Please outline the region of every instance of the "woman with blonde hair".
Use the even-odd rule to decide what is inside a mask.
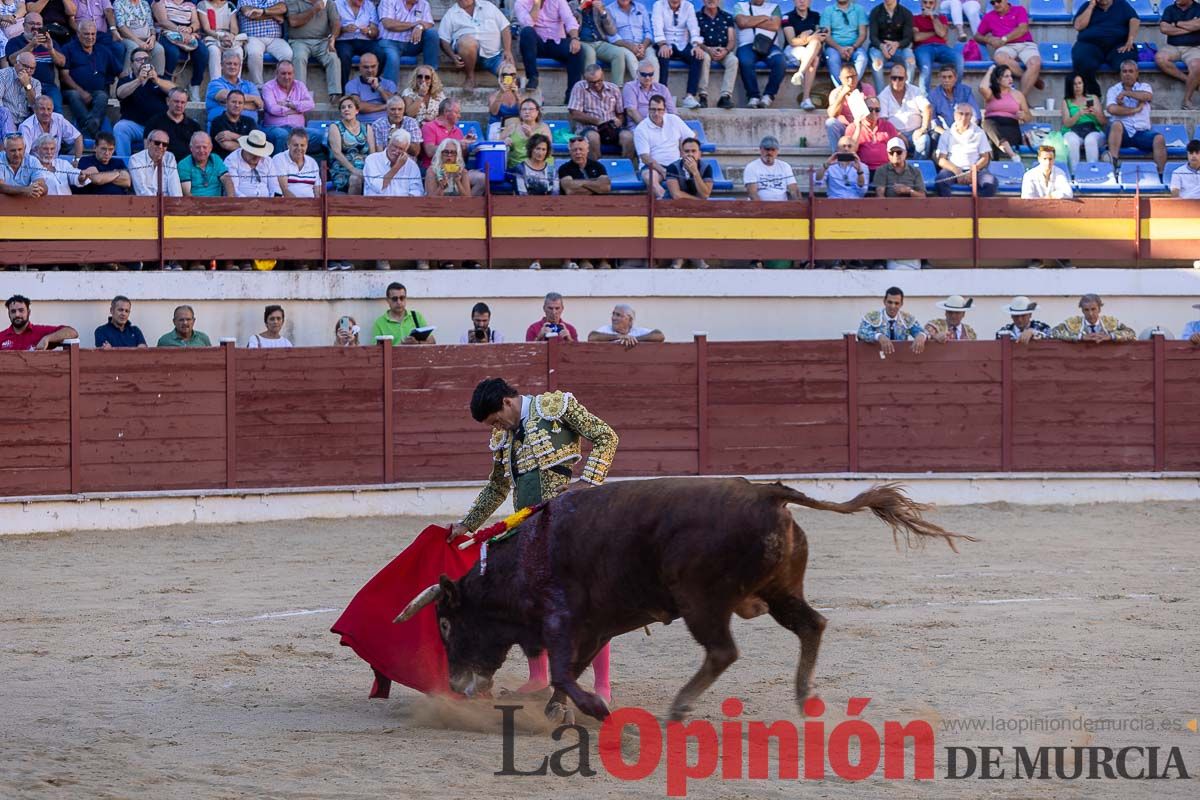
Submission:
[[[440,104],[445,98],[443,85],[436,71],[431,66],[422,65],[413,71],[409,86],[403,91],[402,96],[406,104],[405,111],[406,115],[415,118],[419,125],[438,117]]]
[[[426,194],[431,197],[471,196],[471,191],[469,174],[465,164],[461,141],[447,137],[437,147],[425,176]]]
[[[519,117],[520,99],[517,69],[512,62],[504,61],[500,65],[497,77],[499,87],[489,96],[488,109],[489,113],[487,135],[491,141],[499,138],[500,132],[509,120]]]

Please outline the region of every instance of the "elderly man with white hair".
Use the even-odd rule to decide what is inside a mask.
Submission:
[[[168,134],[160,129],[151,129],[144,139],[145,148],[128,159],[128,167],[133,185],[134,193],[139,196],[155,196],[159,194],[158,171],[161,166],[162,174],[162,196],[178,197],[182,196],[182,191],[176,158],[168,149],[170,142]]]
[[[45,181],[47,196],[71,196],[71,186],[76,184],[79,172],[71,161],[58,157],[58,140],[50,134],[43,134],[34,139],[33,154],[39,165],[36,175]]]
[[[411,137],[407,130],[397,129],[390,133],[385,150],[367,156],[364,163],[364,196],[404,197],[421,196],[425,194],[421,175],[415,159],[408,152],[411,142]]]
[[[640,342],[662,342],[666,339],[660,330],[634,326],[635,311],[631,305],[621,303],[614,306],[611,318],[611,323],[591,332],[588,337],[588,342],[615,342],[629,349],[634,347]]]
[[[84,147],[83,137],[79,130],[62,115],[54,110],[53,100],[48,95],[41,95],[34,101],[34,113],[20,124],[19,131],[26,143],[27,149],[32,153],[40,136],[47,135],[54,137],[60,150],[63,145],[70,146],[76,159],[82,156]]]
[[[987,169],[991,159],[991,147],[986,134],[974,119],[974,109],[967,103],[957,103],[954,108],[954,122],[940,137],[936,151],[937,165],[939,169],[936,180],[936,189],[939,196],[950,197],[954,185],[971,186],[971,171],[975,170],[979,196],[994,196],[998,188],[998,180]]]
[[[225,158],[224,162],[233,184],[236,198],[271,198],[279,187],[271,156],[274,148],[263,131],[256,129],[238,139],[239,148]]]

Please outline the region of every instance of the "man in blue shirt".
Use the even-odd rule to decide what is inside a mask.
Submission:
[[[129,322],[131,307],[131,301],[123,295],[118,295],[111,301],[109,321],[95,330],[95,347],[101,349],[147,347],[146,341],[140,329]]]
[[[225,111],[225,104],[228,91],[236,89],[244,94],[245,104],[243,114],[257,123],[258,113],[265,107],[257,85],[241,77],[242,59],[237,50],[226,50],[221,59],[221,75],[210,80],[205,96],[206,112],[206,125]]]
[[[966,85],[959,83],[955,66],[947,64],[942,66],[939,75],[939,86],[930,90],[928,98],[932,107],[931,127],[939,135],[954,125],[954,107],[962,102],[971,106],[977,120],[981,117],[978,103],[972,90]]]
[[[1181,339],[1189,341],[1194,345],[1200,345],[1200,320],[1194,320],[1187,323],[1182,332]],[[1192,309],[1200,309],[1200,304],[1193,304]]]
[[[1075,71],[1086,79],[1096,79],[1097,72],[1106,66],[1119,71],[1121,62],[1127,59],[1136,59],[1134,43],[1140,25],[1137,14],[1126,0],[1088,0],[1074,17],[1073,28],[1080,33],[1072,50],[1072,61]]]
[[[61,74],[65,89],[65,99],[72,112],[76,123],[88,137],[93,139],[107,121],[108,89],[121,71],[121,65],[115,61],[110,50],[97,45],[97,32],[95,23],[89,19],[79,23],[78,39],[68,43],[64,49],[66,68]]]
[[[78,165],[82,186],[76,188],[75,192],[79,194],[106,195],[123,195],[131,193],[131,180],[124,159],[115,157],[115,137],[107,132],[101,132],[96,136],[95,154],[82,157]]]

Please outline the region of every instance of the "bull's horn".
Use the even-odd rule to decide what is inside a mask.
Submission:
[[[414,616],[422,609],[426,606],[438,600],[443,595],[443,588],[438,584],[434,584],[424,590],[410,602],[402,612],[394,619],[394,623],[406,622]]]

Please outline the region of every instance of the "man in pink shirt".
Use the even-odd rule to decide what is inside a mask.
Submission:
[[[1038,48],[1030,33],[1029,19],[1026,9],[1021,6],[1014,6],[1007,0],[992,0],[993,10],[984,15],[974,37],[979,43],[989,47],[995,64],[1009,67],[1015,77],[1020,79],[1020,91],[1027,96],[1033,88],[1044,89],[1044,82],[1040,77],[1041,60]]]
[[[303,84],[295,80],[295,70],[292,61],[285,60],[278,63],[274,78],[263,85],[261,91],[264,107],[263,123],[266,127],[265,131],[277,152],[284,152],[287,148],[288,137],[293,128],[304,128],[306,124],[305,114],[316,106],[308,88]]]
[[[566,0],[516,0],[515,16],[521,27],[519,46],[527,78],[526,90],[535,90],[539,83],[537,61],[539,57],[554,59],[563,64],[567,71],[566,93],[563,101],[564,105],[568,103],[570,89],[581,80],[584,63],[584,54],[579,37],[579,26]]]
[[[866,101],[868,115],[848,126],[845,135],[856,142],[859,159],[873,172],[888,162],[887,145],[889,140],[900,136],[896,128],[886,119],[880,119],[881,102],[877,97],[868,97]]]

